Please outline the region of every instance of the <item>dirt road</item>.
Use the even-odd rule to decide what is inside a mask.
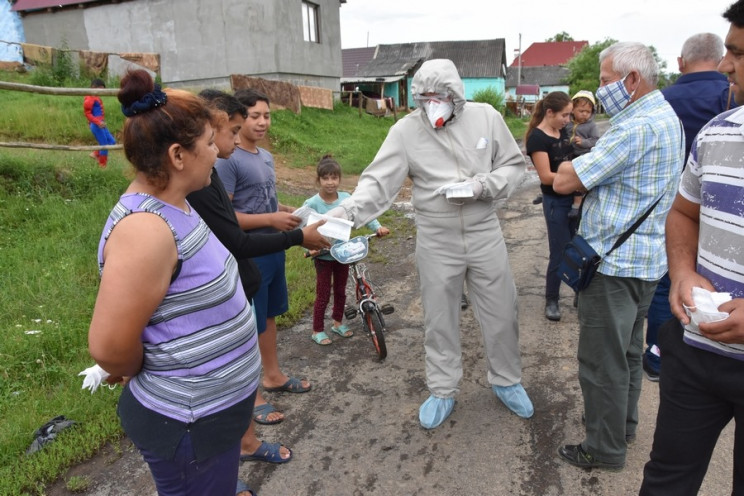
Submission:
[[[240,474],[261,496],[280,495],[500,495],[636,495],[650,448],[658,399],[658,385],[644,379],[637,441],[629,449],[626,469],[619,473],[581,470],[559,461],[555,450],[566,442],[576,443],[582,439],[582,399],[577,377],[576,357],[578,326],[570,290],[564,286],[562,297],[563,320],[556,323],[544,319],[544,270],[547,263],[547,245],[541,207],[531,203],[538,190],[534,172],[501,210],[502,224],[519,293],[523,382],[537,410],[533,418],[525,421],[510,413],[493,395],[487,383],[480,333],[470,308],[462,312],[464,375],[454,412],[444,424],[431,432],[420,428],[417,417],[418,407],[428,395],[424,378],[421,310],[413,261],[414,237],[400,230],[372,247],[387,261],[370,265],[370,276],[381,285],[383,301],[394,304],[396,312],[388,317],[388,359],[378,363],[358,321],[351,321],[357,335],[347,340],[336,338],[332,346],[320,347],[310,341],[310,314],[292,328],[279,330],[280,360],[287,372],[312,380],[315,389],[307,394],[266,394],[288,417],[278,426],[259,426],[258,437],[271,442],[281,441],[294,450],[294,459],[284,466],[252,462],[242,464]],[[71,470],[66,476],[86,475],[91,481],[88,491],[80,494],[100,496],[156,494],[146,467],[126,439],[116,451],[109,446],[96,458]],[[730,494],[733,429],[729,426],[721,439],[700,495],[712,496]],[[69,495],[62,481],[49,488],[49,496]]]

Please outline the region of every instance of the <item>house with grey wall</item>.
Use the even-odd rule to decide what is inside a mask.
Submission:
[[[500,94],[505,94],[506,60],[504,39],[486,40],[425,42],[379,45],[375,49],[372,57],[364,64],[357,67],[345,64],[347,72],[341,80],[343,89],[354,89],[385,98],[392,98],[397,106],[414,107],[414,101],[410,92],[410,86],[413,76],[424,61],[442,58],[452,60],[457,68],[465,86],[465,97],[470,100],[476,91],[490,87],[495,88]],[[365,55],[358,52],[359,49],[349,49],[347,57],[359,57]]]
[[[339,8],[346,0],[32,0],[15,0],[12,9],[20,13],[27,42],[40,45],[98,52],[119,53],[143,52],[160,54],[160,79],[169,86],[194,88],[213,87],[229,89],[230,74],[239,74],[289,82],[297,85],[321,87],[338,91],[342,70]]]

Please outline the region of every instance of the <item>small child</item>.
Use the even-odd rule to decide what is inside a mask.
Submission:
[[[319,345],[329,345],[333,342],[324,331],[324,318],[326,309],[329,302],[332,288],[334,296],[332,314],[333,323],[331,331],[345,338],[351,337],[354,333],[342,321],[346,300],[346,288],[349,270],[348,266],[338,262],[329,255],[319,255],[314,260],[316,271],[316,299],[313,312],[313,325],[312,340]],[[316,182],[319,187],[319,193],[305,201],[305,205],[319,213],[324,214],[336,207],[345,199],[349,197],[350,193],[338,191],[341,177],[341,168],[337,161],[330,155],[326,155],[318,162]],[[375,219],[366,225],[381,237],[387,235],[390,231],[384,227]]]
[[[590,91],[584,90],[580,90],[572,97],[573,107],[571,117],[571,121],[566,125],[566,129],[573,147],[574,152],[574,156],[579,156],[588,152],[593,148],[600,136],[598,129],[594,121],[595,109],[595,101],[594,96]],[[576,195],[571,210],[568,215],[571,219],[579,217],[579,210],[583,195]]]
[[[116,144],[115,139],[108,129],[105,122],[104,107],[101,98],[97,96],[89,95],[84,98],[83,104],[85,116],[89,122],[89,126],[92,133],[96,139],[99,145],[111,145]],[[98,161],[99,167],[105,168],[107,164],[108,154],[108,150],[103,149],[92,152],[90,156]],[[105,88],[105,83],[100,79],[93,79],[90,86],[92,88]]]

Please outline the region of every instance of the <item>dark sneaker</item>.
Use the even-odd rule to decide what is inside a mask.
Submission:
[[[644,372],[649,381],[655,382],[659,382],[659,367],[655,367],[647,353],[643,353],[642,363]]]
[[[560,321],[561,317],[561,313],[560,311],[558,302],[554,300],[550,300],[546,302],[545,313],[546,318],[552,321]]]
[[[595,468],[618,471],[622,470],[624,468],[624,464],[614,464],[602,462],[598,460],[593,456],[583,450],[581,444],[576,445],[566,445],[558,449],[558,453],[562,460],[577,467],[589,469]]]
[[[541,204],[543,200],[542,194],[540,194],[531,202],[536,205],[538,204]]]
[[[461,297],[461,302],[460,307],[461,305],[461,310],[466,310],[469,306],[469,302],[467,296],[463,293]]]

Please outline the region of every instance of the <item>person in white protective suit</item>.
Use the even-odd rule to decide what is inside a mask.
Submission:
[[[521,364],[516,290],[494,201],[507,197],[520,182],[526,167],[523,155],[500,115],[491,105],[465,101],[463,83],[452,60],[436,59],[424,62],[413,78],[411,89],[419,108],[393,126],[373,161],[364,171],[352,196],[327,215],[351,219],[357,228],[378,216],[390,207],[406,177],[412,180],[412,197],[417,229],[416,256],[424,313],[427,385],[432,395],[420,406],[419,421],[424,428],[436,428],[452,413],[462,374],[460,331],[460,302],[464,280],[483,335],[487,359],[487,379],[497,397],[513,412],[523,418],[530,418],[534,412],[533,406],[521,383]]]

